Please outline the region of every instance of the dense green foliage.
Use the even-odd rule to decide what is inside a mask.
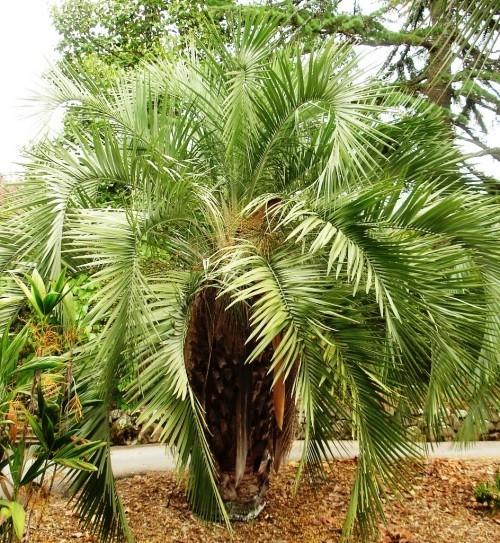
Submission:
[[[180,51],[197,39],[201,41],[209,40],[215,29],[208,21],[208,9],[233,4],[224,0],[170,0],[66,0],[59,6],[53,6],[52,17],[54,25],[60,36],[58,48],[66,62],[76,61],[86,64],[97,63],[111,67],[130,68],[145,60],[166,55],[168,50]]]
[[[134,65],[146,55],[160,51],[165,47],[166,31],[166,15],[165,2],[161,0],[111,0],[100,2],[89,0],[72,0],[63,3],[60,7],[54,5],[52,12],[54,24],[61,37],[58,48],[66,60],[82,60],[91,56],[95,56],[105,63],[128,67]]]
[[[29,524],[26,519],[32,520],[32,504],[43,499],[47,487],[51,486],[59,470],[68,468],[77,473],[82,471],[95,471],[96,467],[87,460],[93,453],[103,447],[104,443],[86,440],[79,433],[81,415],[84,408],[76,391],[71,352],[86,335],[79,327],[79,319],[70,284],[62,272],[57,280],[46,284],[36,270],[25,279],[15,278],[15,282],[23,294],[17,301],[22,307],[15,324],[4,323],[0,345],[0,479],[2,495],[0,501],[0,541],[7,543],[29,537]],[[4,292],[2,303],[12,303]]]
[[[78,58],[90,73],[105,81],[116,76],[117,67],[132,66],[153,56],[176,55],[194,43],[206,44],[217,36],[232,40],[228,34],[229,22],[243,12],[273,15],[278,19],[283,33],[312,47],[329,37],[379,49],[378,55],[385,55],[385,61],[379,73],[381,79],[397,83],[406,91],[425,96],[444,110],[461,142],[472,143],[477,151],[474,156],[488,155],[499,161],[500,147],[490,145],[485,137],[492,119],[500,108],[498,43],[500,34],[498,4],[497,0],[396,0],[381,0],[377,3],[347,2],[336,0],[277,0],[240,2],[233,0],[154,0],[126,2],[122,0],[64,0],[61,8],[54,10],[54,22],[61,36],[60,48],[66,60]],[[492,192],[498,192],[498,181],[483,175],[472,158],[464,165],[484,182]]]
[[[348,409],[353,413],[361,452],[344,530],[349,536],[355,524],[365,535],[376,529],[384,487],[399,488],[408,469],[403,459],[419,455],[420,447],[410,442],[403,420],[413,409],[423,408],[428,428],[438,427],[449,405],[470,408],[461,437],[472,438],[488,409],[498,407],[500,380],[498,349],[499,251],[498,206],[480,192],[462,172],[460,156],[449,141],[449,132],[438,109],[374,82],[363,82],[350,49],[327,42],[312,53],[299,44],[283,45],[274,20],[237,27],[232,47],[219,43],[188,60],[162,60],[127,75],[106,90],[88,78],[52,73],[53,92],[45,98],[49,107],[78,103],[75,122],[64,144],[47,141],[37,149],[25,178],[8,197],[0,227],[0,266],[6,282],[0,314],[4,324],[22,300],[18,284],[9,275],[34,262],[44,276],[57,278],[62,268],[89,274],[94,290],[85,324],[100,327],[73,355],[79,389],[84,398],[80,433],[92,441],[109,441],[108,414],[120,376],[132,369],[136,376],[129,390],[130,398],[144,408],[143,421],[163,426],[162,439],[177,450],[179,469],[189,468],[188,497],[195,510],[207,518],[226,517],[217,484],[217,467],[208,443],[203,408],[198,402],[187,373],[185,344],[195,300],[213,288],[250,327],[251,365],[280,337],[269,368],[276,380],[284,379],[305,422],[305,452],[297,474],[322,472],[321,455],[327,449],[333,420]],[[107,446],[95,450],[90,460],[100,470],[76,474],[73,480],[79,514],[106,540],[132,539],[114,485]],[[111,182],[124,186],[123,197],[111,208],[99,199],[100,187]]]

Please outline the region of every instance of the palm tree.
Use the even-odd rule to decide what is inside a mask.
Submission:
[[[410,441],[405,422],[416,409],[423,408],[428,429],[438,429],[449,405],[471,406],[462,437],[469,436],[486,409],[498,404],[500,380],[496,355],[499,275],[498,207],[462,174],[460,157],[448,139],[448,130],[436,108],[364,79],[349,48],[328,43],[313,53],[279,39],[274,20],[247,21],[238,28],[230,48],[218,43],[179,61],[168,60],[143,67],[105,93],[68,66],[52,75],[52,89],[45,102],[52,108],[70,104],[79,123],[71,125],[62,141],[45,141],[35,150],[25,180],[11,193],[0,231],[0,260],[3,271],[33,264],[48,276],[57,276],[62,268],[89,273],[96,289],[87,323],[99,326],[97,336],[73,355],[79,371],[79,388],[85,415],[82,431],[90,440],[109,441],[108,414],[117,382],[126,371],[134,374],[128,397],[142,407],[142,421],[162,427],[161,440],[176,450],[179,470],[188,468],[187,496],[194,511],[207,519],[253,518],[262,510],[272,468],[278,470],[290,446],[298,416],[304,424],[304,453],[296,474],[320,475],[339,419],[350,417],[361,452],[343,533],[349,535],[355,525],[367,534],[376,528],[384,488],[399,489],[411,467],[405,459],[418,457],[422,447]],[[113,481],[108,449],[102,448],[90,459],[99,471],[74,475],[72,480],[77,512],[106,540],[132,539]],[[102,187],[122,187],[117,196],[106,202]],[[16,301],[16,283],[7,281],[4,296]],[[0,315],[9,318],[15,310],[12,302]]]

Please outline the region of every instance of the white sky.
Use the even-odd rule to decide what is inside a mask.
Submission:
[[[42,130],[46,129],[41,122],[41,118],[34,115],[35,110],[29,100],[40,86],[42,75],[57,58],[55,47],[57,43],[57,34],[51,23],[49,7],[60,0],[0,0],[0,175],[12,175],[20,171],[21,153],[22,148],[41,135]],[[498,145],[500,138],[499,119],[490,114],[488,122],[489,133],[487,138],[490,145]],[[363,58],[361,64],[365,70],[376,66],[384,57],[384,52],[373,50]],[[497,175],[497,163],[489,158],[483,157],[479,161],[483,170],[493,175]],[[367,0],[367,8],[377,6],[377,0]],[[346,0],[340,5],[347,11],[351,2]],[[466,152],[474,152],[476,148],[466,145]]]
[[[35,92],[40,84],[42,74],[56,59],[55,47],[57,42],[57,34],[51,25],[49,9],[49,5],[54,4],[54,0],[0,0],[0,170],[0,174],[13,174],[21,168],[15,164],[20,161],[20,150],[38,135],[42,127],[39,120],[35,118],[27,105],[27,101]]]

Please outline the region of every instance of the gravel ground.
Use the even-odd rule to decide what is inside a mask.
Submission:
[[[481,480],[492,479],[496,470],[500,470],[500,462],[472,460],[462,461],[436,459],[428,462],[404,497],[400,501],[391,496],[386,499],[387,524],[381,527],[380,543],[492,543],[500,540],[500,514],[493,515],[477,504],[473,498],[473,487]],[[304,481],[296,495],[292,495],[294,466],[293,462],[273,479],[266,509],[255,522],[234,524],[233,541],[241,543],[337,543],[339,539],[355,465],[355,460],[335,461],[329,468],[328,479],[320,486],[313,486]],[[118,481],[119,492],[123,499],[137,543],[222,543],[232,541],[224,526],[203,523],[191,514],[186,504],[182,488],[171,472],[161,472],[135,476]],[[40,543],[95,542],[94,537],[79,528],[77,520],[63,498],[53,497],[38,513],[42,513],[33,528],[30,541]]]

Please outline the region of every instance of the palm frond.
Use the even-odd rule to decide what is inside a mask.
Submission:
[[[131,386],[130,395],[142,409],[140,419],[146,426],[154,424],[161,429],[160,440],[176,451],[177,469],[181,473],[189,466],[187,489],[188,499],[195,512],[205,519],[223,519],[229,526],[227,513],[218,489],[216,467],[207,441],[203,410],[190,385],[187,373],[185,355],[190,316],[190,306],[203,278],[200,274],[176,273],[170,275],[169,280],[157,279],[152,282],[150,296],[145,295],[155,324],[155,333],[148,336],[138,333],[136,353],[140,361],[137,381]]]

